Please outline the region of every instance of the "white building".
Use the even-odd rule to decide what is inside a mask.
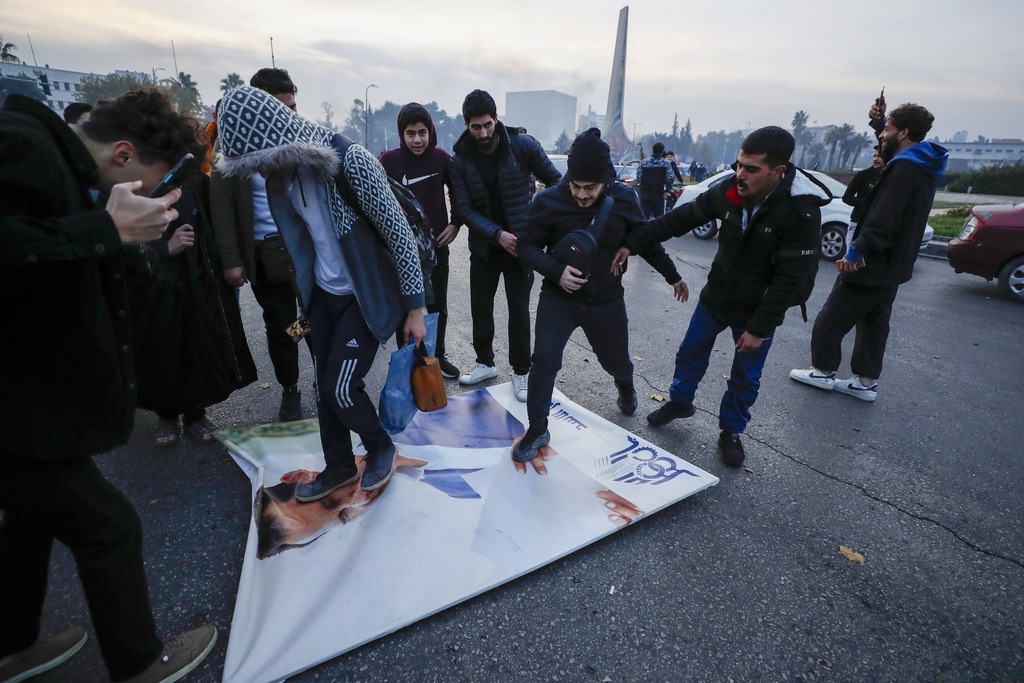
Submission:
[[[536,91],[507,92],[504,123],[512,126],[525,127],[528,133],[537,139],[545,150],[554,150],[556,140],[564,133],[572,139],[576,121],[577,102],[576,97],[552,90]]]
[[[19,64],[11,63],[0,63],[0,77],[19,77],[23,76],[33,81],[38,88],[43,92],[47,106],[61,116],[67,105],[78,101],[75,94],[79,91],[82,78],[88,76],[104,76],[108,74],[97,74],[80,72],[51,68],[47,65],[43,67],[34,66],[23,63]],[[124,76],[132,75],[140,80],[147,76],[140,72],[118,70],[113,73]]]
[[[948,149],[949,153],[948,171],[974,171],[989,166],[1014,165],[1024,164],[1024,140],[1018,139],[997,139],[987,142],[945,142],[940,144]]]
[[[605,115],[594,112],[589,104],[587,114],[581,114],[578,120],[577,135],[593,127],[603,130],[605,121]]]

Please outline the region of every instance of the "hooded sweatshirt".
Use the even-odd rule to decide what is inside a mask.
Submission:
[[[887,287],[901,284],[910,280],[938,183],[945,169],[948,159],[948,151],[939,145],[928,142],[921,142],[897,153],[883,171],[880,179],[867,199],[867,206],[862,221],[858,224],[852,241],[853,255],[865,259],[865,266],[851,273],[841,274],[843,281],[868,286]],[[848,260],[861,260],[847,255]]]
[[[399,129],[400,148],[384,152],[378,159],[390,178],[411,190],[423,209],[435,240],[450,222],[444,192],[446,186],[450,186],[450,154],[437,146],[437,134],[428,111],[419,103],[410,103],[403,107],[398,120],[403,120],[403,115],[411,113],[420,114],[428,120],[429,140],[426,150],[420,155],[416,155],[408,148],[400,124]],[[452,222],[458,227],[462,224],[453,216]]]

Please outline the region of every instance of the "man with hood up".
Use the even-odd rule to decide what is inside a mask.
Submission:
[[[569,152],[567,173],[557,185],[540,192],[528,210],[523,234],[518,242],[520,259],[544,277],[537,313],[536,336],[527,400],[530,427],[513,449],[513,458],[518,463],[533,461],[538,471],[543,471],[542,460],[536,460],[540,448],[548,444],[547,420],[556,374],[561,369],[563,350],[575,328],[582,327],[602,367],[613,377],[618,391],[617,406],[624,415],[633,415],[638,403],[633,384],[633,366],[628,350],[628,323],[620,272],[612,273],[612,259],[624,236],[642,224],[641,208],[635,191],[616,180],[608,144],[602,140],[596,127],[579,134]],[[602,229],[589,275],[558,261],[550,254],[556,245],[574,230],[587,229],[608,201],[612,208]],[[661,244],[655,242],[641,254],[673,287],[677,300],[686,301],[689,291]]]
[[[890,314],[899,286],[910,280],[937,186],[948,161],[948,151],[939,145],[923,141],[934,121],[933,115],[920,105],[908,103],[895,109],[889,116],[880,135],[879,154],[886,165],[877,183],[864,201],[863,218],[857,225],[846,256],[837,263],[839,274],[827,300],[815,320],[811,342],[812,368],[791,370],[790,377],[799,382],[825,390],[835,390],[872,403],[875,399],[889,328]],[[840,366],[842,339],[856,325],[856,339],[851,359],[852,379],[836,380],[835,375]]]
[[[757,397],[761,374],[776,329],[805,286],[817,259],[820,234],[820,207],[831,199],[831,194],[812,177],[789,163],[795,144],[791,133],[775,125],[754,130],[743,142],[734,168],[737,174],[626,237],[614,263],[623,265],[629,253],[638,253],[649,244],[682,235],[716,218],[721,222],[718,250],[685,336],[678,350],[669,401],[648,416],[648,422],[655,428],[695,414],[692,398],[706,371],[717,335],[729,327],[735,344],[733,364],[719,412],[719,449],[725,464],[738,468],[746,457],[739,437],[750,419],[750,409]]]
[[[243,86],[226,95],[218,116],[222,155],[215,168],[226,177],[256,173],[266,175],[268,204],[294,266],[296,292],[311,329],[311,346],[318,390],[317,407],[326,467],[314,480],[298,487],[295,497],[301,502],[317,501],[337,489],[361,480],[352,450],[351,431],[358,433],[368,454],[360,486],[365,491],[375,491],[389,482],[397,455],[395,445],[382,427],[363,380],[372,364],[379,345],[387,341],[404,318],[403,334],[420,342],[426,334],[423,318],[424,288],[416,242],[404,214],[389,185],[383,167],[365,149],[330,130],[306,120],[265,91]]]
[[[450,157],[447,151],[438,147],[436,131],[429,113],[423,105],[413,102],[403,106],[398,116],[400,148],[384,152],[379,159],[389,177],[409,188],[421,205],[430,226],[435,243],[436,260],[431,276],[434,299],[427,307],[428,313],[438,313],[436,352],[442,374],[449,379],[459,377],[459,370],[445,356],[445,334],[448,316],[447,303],[447,292],[449,272],[449,246],[457,236],[461,223],[454,215],[449,223],[445,194],[445,186],[451,192]]]

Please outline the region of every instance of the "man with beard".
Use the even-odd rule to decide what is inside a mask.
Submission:
[[[729,327],[736,347],[727,390],[721,402],[719,448],[726,465],[740,467],[745,456],[739,436],[750,419],[750,409],[757,397],[763,367],[777,327],[796,298],[818,254],[820,230],[820,207],[829,201],[831,195],[810,176],[789,163],[795,144],[791,134],[778,126],[758,128],[743,141],[735,166],[736,175],[626,237],[614,261],[621,266],[630,253],[640,253],[647,245],[681,235],[716,218],[720,221],[719,247],[677,357],[669,401],[648,416],[648,423],[656,427],[696,414],[692,398],[706,371],[716,337]]]
[[[459,377],[459,370],[446,358],[445,337],[448,316],[447,295],[449,268],[449,246],[457,236],[461,222],[454,218],[449,223],[448,210],[445,200],[445,186],[451,191],[451,156],[437,145],[437,134],[429,113],[423,105],[413,102],[404,106],[397,117],[401,148],[384,152],[379,160],[389,176],[410,190],[423,208],[435,242],[436,261],[430,277],[434,299],[427,307],[428,313],[438,313],[438,317],[435,353],[443,376],[447,378]]]
[[[503,277],[509,313],[508,338],[513,390],[518,400],[526,402],[530,366],[530,329],[529,298],[533,283],[533,272],[516,257],[517,239],[522,232],[531,196],[531,173],[548,187],[556,185],[561,177],[535,138],[507,127],[497,119],[495,100],[486,92],[478,89],[468,94],[462,107],[466,130],[455,144],[452,170],[453,210],[470,228],[470,295],[476,365],[458,380],[461,384],[472,385],[497,376],[494,360],[494,301],[499,279]]]
[[[598,128],[591,128],[578,136],[569,152],[566,177],[556,186],[542,191],[529,208],[524,233],[519,241],[521,260],[544,277],[537,313],[536,342],[527,400],[529,430],[515,445],[512,455],[517,464],[533,461],[537,471],[543,471],[543,459],[537,459],[539,449],[548,444],[547,418],[556,374],[560,369],[565,345],[576,328],[582,327],[602,367],[613,377],[618,393],[617,406],[624,415],[633,415],[638,403],[633,384],[633,367],[628,350],[628,323],[621,280],[622,272],[612,273],[611,262],[623,237],[643,223],[636,192],[616,180],[608,144],[601,139]],[[585,229],[599,218],[606,202],[612,207],[601,225],[589,229],[601,231],[596,253],[586,273],[554,258],[551,251],[574,230]],[[661,244],[655,243],[641,255],[673,286],[677,300],[686,302],[689,291]]]
[[[847,255],[837,263],[839,274],[826,302],[816,318],[811,340],[812,368],[791,370],[790,377],[796,381],[828,391],[835,390],[872,403],[875,399],[888,335],[891,311],[899,286],[910,280],[937,186],[948,160],[948,152],[938,144],[923,142],[935,118],[923,106],[907,103],[895,109],[889,116],[880,135],[880,155],[886,165],[877,184],[867,198],[863,219],[856,227]],[[855,325],[856,339],[851,359],[852,379],[836,380],[835,375],[840,366],[842,340]]]

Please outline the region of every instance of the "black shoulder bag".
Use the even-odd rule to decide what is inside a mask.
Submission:
[[[597,251],[597,246],[613,207],[614,202],[611,196],[606,195],[596,216],[587,228],[578,229],[569,233],[556,243],[549,253],[553,258],[559,262],[577,269],[581,272],[584,279],[589,279],[594,257]]]

